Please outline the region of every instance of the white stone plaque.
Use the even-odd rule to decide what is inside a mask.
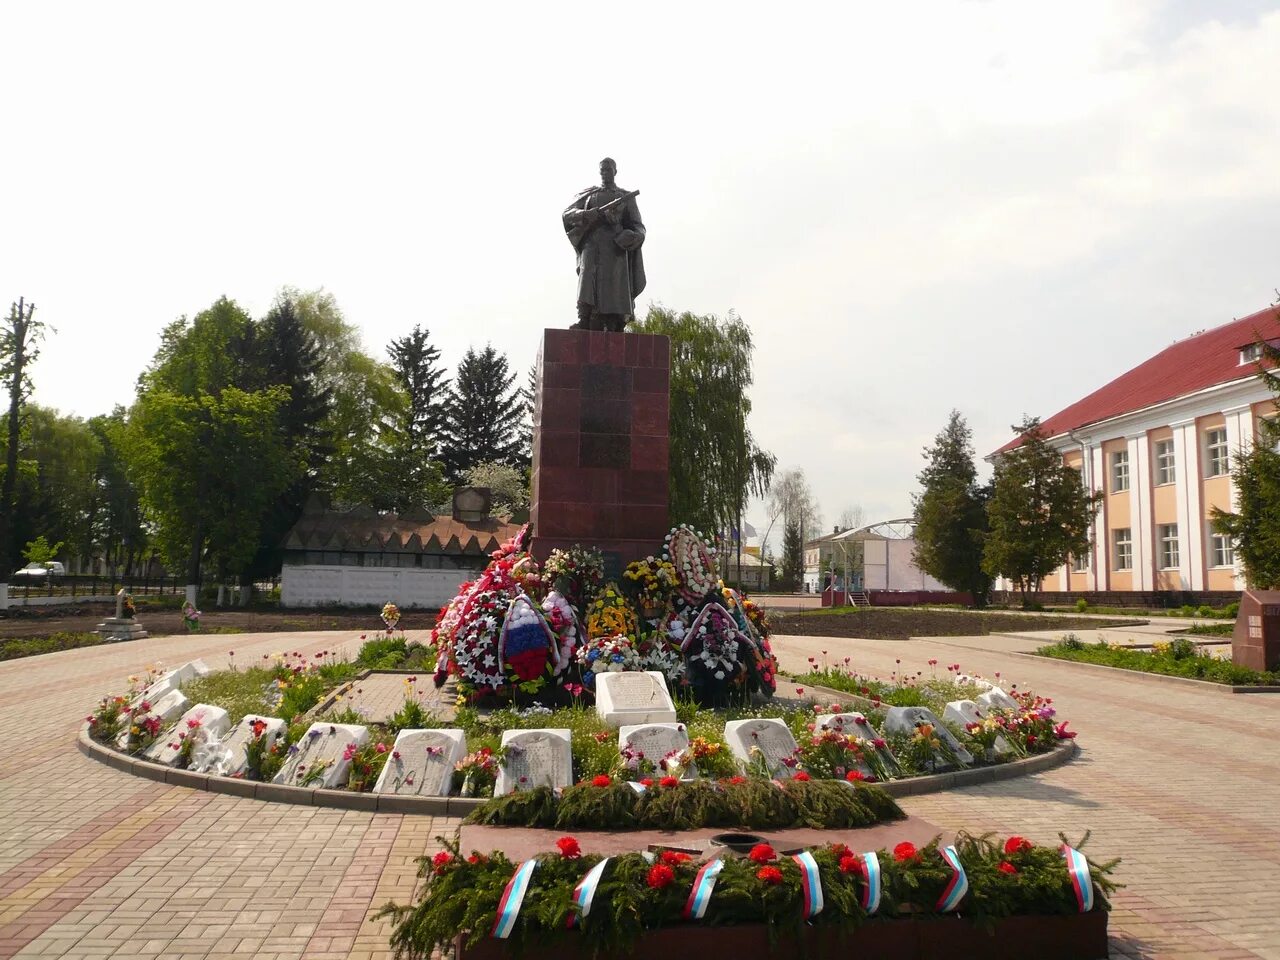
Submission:
[[[959,700],[946,703],[942,720],[964,727],[983,722],[989,715],[979,704],[972,700]],[[996,754],[1001,755],[1009,753],[1012,749],[1007,739],[1002,735],[998,735],[994,742],[993,748]]]
[[[980,695],[977,700],[979,705],[988,709],[1021,710],[1020,706],[1016,700],[999,687],[994,686],[986,692]]]
[[[959,685],[971,685],[977,688],[981,691],[987,691],[994,687],[992,683],[982,678],[964,674],[956,675],[955,683]]]
[[[725,726],[725,739],[733,753],[745,768],[753,759],[753,750],[758,749],[762,755],[772,778],[790,778],[794,771],[793,762],[797,744],[788,726],[781,719],[748,719],[727,722]]]
[[[166,694],[179,687],[190,680],[208,675],[209,669],[201,659],[185,663],[178,667],[163,674],[152,683],[133,701],[134,705],[144,700],[154,703]]]
[[[177,760],[185,739],[194,739],[196,745],[221,739],[230,728],[229,717],[225,709],[207,704],[198,704],[182,714],[177,723],[161,734],[154,743],[142,753],[146,758],[166,765],[173,765]]]
[[[147,716],[155,716],[159,718],[163,726],[172,724],[182,714],[192,706],[188,698],[177,689],[171,689],[154,701],[142,699],[136,703],[148,702],[150,707],[146,714],[139,715],[139,719],[143,719]],[[129,737],[129,730],[127,724],[119,737],[117,743],[122,748],[127,745]]]
[[[671,775],[687,779],[697,778],[698,774],[689,754],[689,739],[685,725],[677,723],[648,723],[622,726],[619,731],[618,741],[619,751],[626,761],[626,751],[630,750],[639,759],[648,760],[653,766],[653,776],[659,777]],[[666,764],[672,761],[679,765],[679,771],[674,771]],[[681,754],[688,762],[681,763]]]
[[[501,745],[507,752],[497,775],[494,792],[495,796],[542,786],[560,788],[570,785],[572,778],[571,730],[567,729],[504,730]]]
[[[356,725],[315,722],[291,749],[291,754],[273,779],[273,783],[297,786],[332,788],[346,784],[351,763],[343,757],[348,744],[354,744],[357,749],[364,746],[369,739],[367,727]]]
[[[884,725],[885,733],[915,735],[918,724],[928,724],[933,727],[939,739],[945,742],[963,765],[970,765],[973,761],[972,755],[956,739],[932,710],[922,707],[891,707],[887,710]]]
[[[873,741],[881,738],[880,734],[861,713],[854,711],[840,713],[819,715],[815,717],[815,733],[828,729],[864,740]],[[887,746],[877,750],[879,755],[885,762],[890,771],[896,770],[898,765],[897,760]],[[866,764],[860,762],[855,768],[865,776],[880,776]]]
[[[209,773],[222,776],[233,776],[243,772],[247,765],[247,746],[255,738],[254,723],[261,723],[265,750],[269,749],[284,733],[287,727],[283,719],[246,715],[236,726],[226,738],[216,744],[206,744],[198,748],[191,768],[197,772]]]
[[[677,715],[662,671],[629,671],[625,672],[598,674],[596,678],[596,710],[607,725],[619,728],[625,724],[676,722]]]
[[[460,729],[415,729],[400,731],[373,791],[401,795],[446,796],[450,793],[456,763],[466,755],[465,735]]]

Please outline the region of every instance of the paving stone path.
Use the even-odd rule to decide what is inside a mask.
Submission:
[[[386,923],[370,918],[388,900],[408,901],[414,890],[417,856],[437,850],[436,836],[454,832],[458,821],[281,805],[199,792],[135,778],[84,757],[73,746],[77,728],[98,697],[121,689],[123,678],[160,659],[171,665],[199,656],[216,669],[228,663],[231,649],[241,664],[282,649],[355,651],[359,639],[347,634],[313,633],[159,638],[0,663],[0,857],[0,957],[285,958],[389,958]],[[780,638],[777,645],[785,666],[801,670],[809,657],[853,661],[871,674],[924,670],[929,657],[1046,692],[1081,734],[1082,756],[1077,762],[1042,775],[903,801],[908,810],[950,829],[1019,833],[1049,843],[1060,829],[1074,839],[1092,828],[1091,854],[1125,857],[1112,925],[1113,956],[1191,958],[1280,958],[1280,750],[1280,695],[1233,696],[1017,656],[1037,642],[1034,638],[981,637],[907,642]]]

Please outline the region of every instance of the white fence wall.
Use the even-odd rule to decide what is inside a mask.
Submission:
[[[302,607],[328,605],[380,606],[390,601],[404,608],[418,607],[435,608],[443,607],[456,595],[459,585],[476,575],[476,571],[329,565],[285,565],[282,572],[281,605],[287,607]]]

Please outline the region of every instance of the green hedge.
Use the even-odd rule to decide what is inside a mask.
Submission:
[[[1143,672],[1208,681],[1232,686],[1280,685],[1280,671],[1257,671],[1235,665],[1229,660],[1198,653],[1193,642],[1185,638],[1176,638],[1164,651],[1149,651],[1110,646],[1104,642],[1086,645],[1071,635],[1056,644],[1040,648],[1037,653],[1042,656],[1077,662],[1090,663]]]

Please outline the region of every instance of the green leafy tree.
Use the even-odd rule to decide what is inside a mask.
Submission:
[[[519,390],[514,389],[515,374],[509,370],[508,359],[490,344],[482,350],[468,349],[459,366],[452,388],[449,405],[449,441],[444,457],[447,475],[456,482],[461,480],[470,468],[486,462],[500,462],[522,467],[519,431],[522,406]]]
[[[918,477],[922,490],[913,499],[915,514],[915,562],[921,570],[957,591],[971,593],[977,606],[985,606],[992,582],[990,574],[983,568],[983,551],[988,528],[987,505],[991,496],[991,487],[978,484],[972,441],[972,432],[959,411],[953,410],[945,427],[923,453],[928,464]]]
[[[799,523],[794,521],[786,524],[784,528],[781,565],[776,584],[781,591],[791,592],[798,590],[803,580],[804,568],[804,545]]]
[[[124,449],[128,425],[125,408],[117,406],[110,415],[101,415],[90,419],[88,425],[99,444],[101,452],[95,471],[94,482],[95,493],[91,521],[93,542],[108,564],[131,566],[134,557],[141,554],[147,545],[148,537],[143,515],[140,492],[128,473]]]
[[[724,319],[651,306],[644,320],[631,327],[637,333],[666,335],[671,340],[669,484],[671,516],[703,530],[721,532],[738,525],[750,496],[762,496],[767,491],[777,462],[773,455],[758,447],[747,425],[752,406],[748,393],[752,381],[752,340],[749,327],[732,312]]]
[[[1249,585],[1256,589],[1280,589],[1280,423],[1274,418],[1263,418],[1258,423],[1258,435],[1251,448],[1235,453],[1232,474],[1237,494],[1234,512],[1213,508],[1212,521],[1215,531],[1227,535],[1234,541],[1236,554],[1244,569]],[[1280,351],[1259,332],[1259,342],[1262,347],[1262,359],[1258,365],[1259,375],[1280,403],[1280,378],[1275,371],[1280,363]]]
[[[45,330],[44,325],[33,318],[35,306],[21,299],[11,306],[11,311],[0,332],[0,379],[8,396],[8,413],[6,422],[4,475],[0,481],[0,583],[6,582],[18,558],[13,519],[16,515],[23,408],[32,388],[28,367],[37,359]]]
[[[63,544],[76,556],[90,557],[95,549],[94,522],[97,502],[96,475],[103,452],[102,445],[88,424],[78,417],[61,415],[56,410],[30,403],[27,412],[25,455],[35,464],[34,482],[25,484],[17,523],[26,539],[42,532]]]
[[[492,495],[492,510],[494,515],[509,521],[516,517],[527,518],[530,505],[530,491],[527,473],[511,465],[491,461],[478,464],[468,469],[463,478],[466,485],[489,488]]]
[[[783,531],[790,525],[796,525],[803,540],[807,531],[811,534],[821,528],[821,514],[802,467],[792,467],[778,472],[769,484],[767,505],[769,522],[762,539],[762,549],[767,551],[771,534],[777,522],[781,518]]]
[[[26,543],[22,554],[27,563],[45,565],[56,559],[64,544],[60,541],[51,545],[43,534],[33,540]]]
[[[1006,576],[1016,584],[1025,604],[1031,603],[1043,580],[1072,556],[1089,550],[1089,529],[1101,504],[1102,494],[1086,491],[1079,472],[1063,463],[1061,454],[1048,445],[1037,418],[1025,418],[1022,424],[1014,427],[1022,442],[1001,456],[994,469],[993,492],[987,508],[990,530],[985,543],[983,567],[991,577]]]

